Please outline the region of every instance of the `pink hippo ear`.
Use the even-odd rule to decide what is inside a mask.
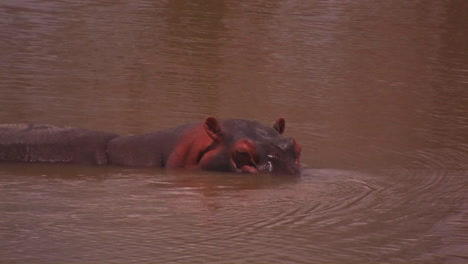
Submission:
[[[273,128],[279,132],[279,134],[283,134],[285,129],[285,119],[283,118],[279,118],[275,123],[273,127]]]
[[[221,141],[222,134],[221,127],[217,119],[213,117],[208,117],[203,124],[205,131],[208,135],[210,137],[215,141],[217,142]]]

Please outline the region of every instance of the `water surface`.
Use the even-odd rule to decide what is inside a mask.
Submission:
[[[468,39],[466,32],[467,2],[462,0],[420,1],[300,1],[286,0],[249,2],[211,1],[135,1],[6,0],[0,3],[0,123],[31,122],[75,126],[124,134],[148,132],[189,122],[201,121],[208,116],[254,119],[272,125],[279,116],[286,117],[286,135],[294,137],[302,144],[303,175],[298,178],[114,167],[92,167],[51,164],[0,163],[0,263],[52,263],[208,262],[397,263],[419,262],[436,263],[466,263],[468,259]]]

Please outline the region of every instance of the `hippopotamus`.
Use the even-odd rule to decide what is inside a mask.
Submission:
[[[123,135],[79,128],[34,124],[12,124],[0,125],[0,161],[43,162],[75,163],[80,164],[105,165],[115,165],[139,167],[159,167],[232,172],[253,173],[272,173],[298,175],[301,167],[300,162],[301,146],[292,138],[284,137],[285,125],[285,118],[279,118],[272,127],[265,126],[256,121],[241,119],[233,119],[219,120],[213,117],[208,117],[204,122],[189,124],[140,135]]]

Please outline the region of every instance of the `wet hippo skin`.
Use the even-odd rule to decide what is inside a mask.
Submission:
[[[0,161],[43,162],[53,162],[103,165],[107,164],[114,165],[141,167],[158,167],[254,173],[261,172],[287,174],[300,174],[300,159],[301,146],[293,139],[282,136],[285,129],[285,122],[284,118],[279,118],[272,127],[265,126],[255,121],[240,119],[219,120],[213,117],[208,117],[204,122],[184,125],[146,134],[122,136],[116,134],[70,127],[63,127],[48,125],[26,124],[12,124],[0,125]]]
[[[79,128],[34,124],[6,124],[0,126],[0,161],[44,162],[72,163],[85,164],[94,164],[99,165],[104,164],[108,164],[106,150],[109,140],[118,136],[115,134],[88,130]]]

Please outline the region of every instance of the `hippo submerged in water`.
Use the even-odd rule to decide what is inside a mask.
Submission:
[[[151,133],[139,135],[121,136],[116,134],[69,127],[62,127],[47,125],[13,124],[0,125],[0,161],[45,162],[53,162],[104,165],[119,165],[126,166],[180,168],[250,173],[267,172],[285,174],[299,174],[301,146],[293,139],[282,136],[285,128],[285,120],[281,117],[271,128],[254,121],[238,119],[219,120],[213,117],[209,117],[202,123],[184,125]]]

